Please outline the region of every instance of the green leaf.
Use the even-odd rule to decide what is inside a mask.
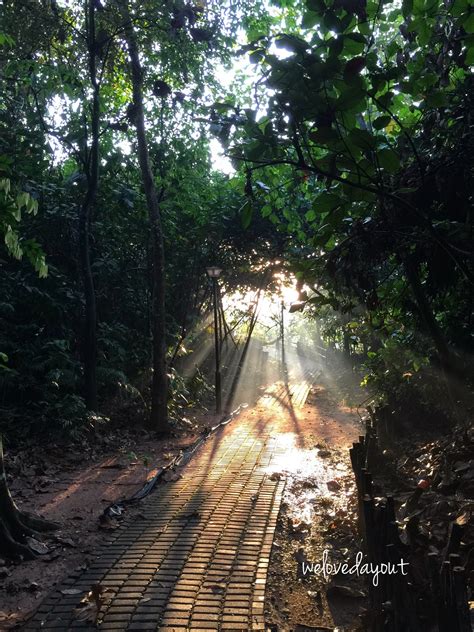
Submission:
[[[6,246],[8,250],[13,257],[17,259],[21,259],[23,252],[19,244],[19,238],[17,232],[12,229],[11,226],[7,226],[4,238]]]
[[[469,66],[474,65],[474,46],[470,46],[467,51],[465,61],[466,65],[468,65]]]
[[[361,34],[366,35],[364,36],[369,36],[373,33],[372,32],[371,24],[367,21],[363,22],[363,21],[358,23],[358,28]]]
[[[19,209],[23,208],[22,207],[27,205],[28,199],[28,193],[24,192],[20,192],[16,197],[16,203]]]
[[[417,191],[418,189],[415,187],[404,187],[397,189],[396,193],[399,194],[411,194]]]
[[[381,116],[375,119],[372,124],[373,126],[376,130],[380,130],[386,127],[390,122],[392,120],[390,116],[386,115],[388,116]]]
[[[247,200],[242,207],[240,212],[241,214],[241,218],[242,228],[247,229],[250,225],[252,220],[253,212],[253,206],[250,200]]]
[[[447,104],[447,95],[443,92],[440,91],[429,94],[425,100],[426,104],[430,107],[434,107],[434,108],[446,106]]]
[[[376,148],[377,142],[373,135],[368,131],[363,129],[355,128],[349,134],[349,140],[357,146],[364,150],[370,150]]]
[[[256,64],[262,61],[265,57],[263,49],[258,49],[254,51],[252,51],[249,55],[249,59],[251,63]]]
[[[332,300],[329,298],[320,295],[316,295],[308,299],[308,302],[316,306],[332,305]]]
[[[381,167],[388,172],[393,173],[397,171],[400,167],[400,160],[398,156],[392,149],[387,148],[379,151],[377,154],[378,161]]]
[[[1,32],[0,33],[0,46],[6,46],[6,45],[11,47],[15,45],[15,40],[9,35],[5,33]]]
[[[357,86],[350,86],[343,92],[337,100],[337,106],[342,110],[346,110],[354,108],[358,108],[362,110],[365,100],[365,92],[361,87]]]
[[[466,32],[466,33],[470,34],[474,33],[474,13],[473,11],[462,24],[463,27]]]
[[[328,9],[324,15],[323,19],[323,23],[325,27],[326,27],[328,31],[332,31],[338,33],[342,31],[341,20],[337,16],[334,11]]]
[[[336,131],[330,127],[323,127],[309,132],[309,138],[316,143],[324,145],[338,140],[339,137]]]
[[[348,60],[345,66],[343,75],[345,83],[351,83],[358,78],[359,74],[366,65],[366,61],[364,57],[360,56]]]
[[[343,189],[349,201],[351,202],[370,201],[374,199],[374,193],[364,190],[357,186],[358,182],[355,182],[356,186],[350,185],[343,185]]]
[[[326,6],[324,0],[307,0],[306,3],[308,10],[313,11],[320,13],[324,12],[326,10]]]
[[[266,151],[267,147],[265,144],[259,141],[254,141],[247,149],[247,157],[251,160],[257,160],[263,157]]]
[[[469,6],[468,1],[469,0],[454,0],[454,1],[451,7],[450,12],[454,17],[460,17],[463,13],[467,11]]]
[[[432,29],[430,24],[424,16],[418,23],[418,41],[421,46],[425,46],[430,41],[432,33]]]
[[[325,191],[316,198],[314,202],[314,206],[316,210],[320,213],[326,212],[330,211],[335,208],[341,204],[341,200],[340,196],[334,193],[328,192]]]
[[[0,190],[3,190],[6,195],[8,195],[10,191],[11,183],[10,179],[6,178],[2,178],[1,180],[0,178]]]
[[[308,46],[307,42],[304,40],[295,36],[286,34],[280,34],[275,40],[275,45],[280,48],[284,48],[292,52],[303,52],[307,50]]]
[[[413,11],[413,0],[403,0],[402,5],[402,14],[404,18],[410,17]]]
[[[352,55],[360,55],[364,51],[366,43],[364,36],[360,34],[356,33],[352,33],[344,36],[344,45],[343,49],[345,54]]]
[[[317,24],[319,23],[320,19],[320,15],[317,13],[313,11],[308,11],[304,13],[302,20],[302,27],[308,29],[312,28]]]

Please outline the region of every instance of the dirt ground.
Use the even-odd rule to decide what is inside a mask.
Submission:
[[[303,577],[297,567],[300,562],[321,563],[325,550],[329,561],[334,563],[354,560],[359,548],[357,535],[356,512],[357,497],[350,464],[348,449],[361,432],[362,427],[355,411],[345,406],[335,388],[322,378],[312,387],[304,406],[292,406],[290,416],[281,415],[280,431],[287,433],[288,450],[282,462],[280,471],[272,474],[286,478],[285,496],[280,513],[270,565],[270,575],[266,599],[266,620],[272,632],[297,632],[331,630],[346,631],[360,629],[359,615],[366,605],[364,584],[352,576],[334,576],[325,578],[311,573]],[[275,415],[279,415],[278,407],[271,407]]]
[[[41,450],[34,446],[22,451],[6,453],[6,463],[11,493],[19,506],[58,523],[60,528],[43,538],[46,548],[40,545],[41,554],[35,560],[14,564],[0,558],[0,631],[14,629],[32,613],[47,594],[71,572],[87,566],[95,549],[106,539],[109,529],[115,528],[113,521],[100,524],[99,517],[110,504],[134,494],[156,473],[156,468],[166,465],[184,448],[195,440],[199,431],[218,422],[214,414],[194,415],[192,433],[185,432],[174,439],[156,441],[145,431],[136,429],[132,432],[117,431],[95,441],[76,444],[74,449],[65,450],[63,444],[42,446]]]
[[[358,415],[345,405],[333,383],[319,377],[310,389],[314,375],[309,379],[302,375],[290,377],[291,389],[278,380],[247,414],[258,415],[261,423],[270,418],[277,421],[278,434],[284,448],[282,460],[268,475],[286,479],[286,487],[270,563],[270,574],[265,606],[269,630],[281,632],[302,632],[314,630],[357,630],[358,615],[365,607],[364,586],[352,578],[309,575],[303,578],[298,571],[298,561],[320,562],[326,550],[331,562],[349,561],[355,558],[358,548],[355,513],[356,507],[355,489],[349,462],[348,449],[361,432]],[[195,416],[193,432],[169,441],[155,441],[145,432],[122,436],[98,449],[78,446],[77,453],[65,452],[61,446],[50,446],[39,455],[37,451],[7,454],[12,493],[19,505],[60,523],[61,528],[46,540],[47,550],[34,561],[9,565],[0,559],[0,630],[14,629],[34,611],[44,597],[73,570],[87,567],[94,551],[107,536],[112,525],[100,525],[99,517],[108,505],[135,492],[155,473],[155,468],[170,462],[183,448],[192,443],[201,429],[218,421],[213,414]],[[238,417],[230,423],[240,423]]]

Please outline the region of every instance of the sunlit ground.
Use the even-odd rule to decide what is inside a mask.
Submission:
[[[229,336],[222,342],[221,355],[225,392],[230,409],[246,401],[250,407],[228,427],[238,446],[240,433],[245,431],[246,424],[251,423],[256,442],[271,441],[273,458],[264,467],[268,476],[286,480],[284,503],[285,516],[294,532],[311,538],[317,551],[324,544],[314,529],[320,522],[322,514],[336,523],[345,512],[351,495],[350,478],[347,462],[340,461],[336,449],[347,452],[347,448],[359,433],[355,418],[321,386],[312,387],[324,381],[328,386],[337,379],[330,372],[323,358],[313,352],[310,340],[301,345],[295,332],[301,319],[302,330],[306,327],[301,313],[290,314],[288,307],[298,295],[293,287],[284,292],[283,307],[283,337],[281,323],[282,295],[262,295],[260,304],[259,334],[252,338],[244,358],[245,320],[242,332],[235,331],[236,344]],[[87,487],[94,491],[94,506],[100,511],[103,499],[112,500],[119,486],[124,496],[129,495],[130,487],[137,484],[129,469],[117,470],[113,464],[104,463],[71,482],[66,489],[59,489],[47,502],[50,518],[62,514],[67,506],[74,503],[79,489]],[[214,365],[213,316],[208,314],[199,324],[181,367],[190,378],[199,369],[211,376]],[[219,434],[210,437],[209,467],[211,471],[219,449]],[[233,299],[240,304],[240,312],[251,309],[255,295],[251,293]],[[141,480],[152,473],[140,463],[135,466]],[[110,483],[98,474],[100,470],[110,473]],[[160,456],[150,459],[154,465],[164,459]],[[294,572],[294,559],[290,556],[289,566]],[[271,438],[264,431],[271,424]],[[235,389],[231,394],[228,387],[235,382]],[[229,322],[232,317],[232,309],[228,304]],[[306,590],[302,598],[307,599]]]
[[[263,388],[280,379],[288,389],[290,373],[292,383],[305,383],[307,389],[317,373],[324,370],[324,376],[330,387],[337,387],[339,376],[333,376],[325,359],[326,352],[319,336],[319,327],[317,321],[306,319],[301,311],[292,312],[291,306],[299,300],[295,278],[287,277],[281,272],[273,273],[272,283],[273,291],[245,290],[230,293],[225,291],[225,278],[220,281],[222,297],[222,316],[220,320],[220,366],[222,381],[224,409],[230,411],[242,402],[251,403],[257,400]],[[194,331],[183,344],[178,371],[188,379],[200,371],[207,376],[209,383],[213,386],[215,365],[214,320],[210,303],[207,313],[196,326]],[[347,372],[346,381],[357,381],[349,361],[343,369]],[[254,327],[249,342],[248,337],[253,323]],[[339,371],[343,361],[339,361]]]
[[[349,363],[340,362],[336,374],[327,362],[321,340],[312,336],[308,323],[301,312],[290,312],[290,306],[300,298],[294,278],[287,281],[279,274],[280,289],[275,293],[252,291],[238,292],[223,295],[223,306],[229,326],[239,323],[231,336],[225,336],[221,349],[221,362],[226,410],[234,410],[240,403],[257,404],[255,415],[260,415],[262,420],[271,419],[277,431],[274,438],[276,456],[267,468],[269,475],[278,475],[287,479],[286,494],[288,513],[295,525],[311,525],[322,503],[331,506],[326,510],[334,515],[346,510],[351,491],[342,484],[350,475],[347,462],[342,463],[329,459],[326,452],[320,449],[327,442],[345,449],[359,433],[356,422],[357,417],[338,394],[340,370],[348,374],[344,378],[356,388],[359,380]],[[211,380],[215,352],[213,342],[213,320],[210,314],[200,327],[207,332],[188,359],[187,372],[191,374],[193,367],[207,365]],[[315,419],[308,420],[307,398],[313,385],[322,381],[328,391],[321,390],[323,410],[318,410],[319,401],[312,402],[311,411]],[[257,313],[257,325],[248,347],[244,352],[248,323],[252,313]],[[365,397],[361,392],[360,401]]]
[[[288,604],[289,612],[285,624],[292,627],[302,621],[309,626],[329,626],[332,630],[340,621],[340,613],[335,613],[324,597],[322,607],[317,607],[313,596],[318,589],[325,596],[324,580],[317,578],[310,585],[299,582],[296,576],[296,555],[306,556],[308,560],[319,561],[325,549],[332,550],[332,545],[325,534],[343,533],[343,537],[353,538],[354,531],[355,489],[348,458],[348,449],[360,432],[357,415],[340,402],[329,386],[328,373],[323,361],[299,354],[295,348],[282,348],[280,343],[269,352],[267,361],[272,368],[274,380],[268,385],[254,407],[249,409],[236,423],[235,436],[238,441],[239,428],[251,422],[257,441],[270,441],[273,457],[265,467],[268,477],[286,480],[280,520],[282,527],[277,538],[277,560],[272,567],[269,592],[275,603]],[[251,359],[247,367],[247,374],[252,374]],[[270,439],[266,435],[267,423],[271,428]],[[331,381],[335,381],[337,376],[331,376]]]

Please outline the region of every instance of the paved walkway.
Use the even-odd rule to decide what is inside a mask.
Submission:
[[[98,617],[99,630],[161,630],[166,631],[201,630],[264,630],[264,596],[270,553],[284,486],[284,482],[271,475],[285,451],[285,443],[280,441],[277,429],[271,422],[272,416],[263,421],[254,410],[248,410],[209,439],[183,470],[179,479],[159,486],[142,504],[142,513],[112,533],[110,541],[100,552],[94,563],[84,572],[71,577],[50,597],[45,600],[32,620],[25,626],[24,630],[67,631],[77,629],[96,630],[95,624],[78,621],[74,611],[85,594],[97,583],[108,589]],[[279,390],[270,407],[278,400],[286,417],[289,407],[300,404],[308,390],[308,384]]]

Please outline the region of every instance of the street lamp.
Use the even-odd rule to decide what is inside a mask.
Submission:
[[[284,316],[285,306],[283,298],[281,301],[281,315],[280,326],[281,346],[281,350],[282,366],[285,376],[287,372],[286,362],[285,343],[285,333]]]
[[[220,267],[214,266],[206,267],[207,274],[212,281],[213,287],[213,299],[214,321],[215,347],[215,386],[216,408],[216,413],[220,414],[222,409],[221,400],[221,384],[220,361],[220,355],[218,325],[218,317],[217,300],[218,296],[217,291],[217,281],[222,271]]]

